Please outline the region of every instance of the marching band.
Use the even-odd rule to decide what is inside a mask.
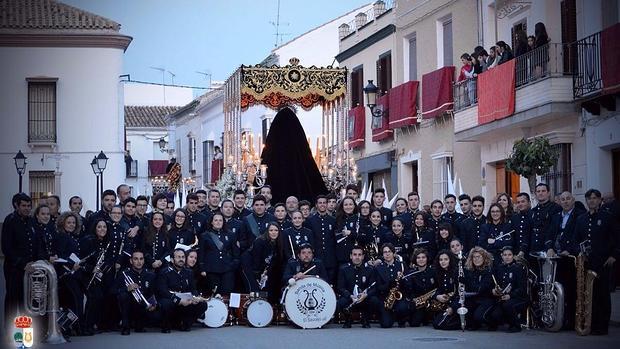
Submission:
[[[571,329],[580,326],[579,333],[606,334],[609,326],[611,270],[620,254],[618,219],[601,202],[601,193],[593,188],[586,193],[587,208],[577,204],[570,192],[562,193],[559,204],[550,201],[548,185],[539,183],[535,192],[538,204],[531,209],[528,193],[518,193],[514,209],[509,195],[499,195],[484,215],[485,197],[449,194],[442,200],[432,200],[429,211],[421,210],[420,196],[415,192],[397,200],[394,212],[384,206],[385,192],[381,189],[374,190],[371,201],[357,202],[357,187],[348,185],[345,197],[338,201],[331,196],[318,195],[313,205],[293,197],[272,206],[270,188],[265,185],[247,208],[243,190],[222,201],[216,189],[188,194],[185,207],[174,208],[163,194],[152,197],[153,209],[147,213],[148,198],[141,196],[133,199],[124,189],[104,190],[101,210],[81,217],[81,198],[75,196],[70,199],[70,211],[58,214],[57,196],[38,205],[31,216],[31,198],[21,192],[13,197],[14,212],[5,218],[2,230],[2,247],[6,282],[5,319],[17,316],[38,284],[26,284],[35,261],[46,260],[56,271],[58,288],[42,290],[57,297],[61,308],[76,315],[77,321],[62,326],[63,335],[91,335],[104,331],[119,330],[124,335],[158,326],[164,334],[174,330],[189,331],[197,321],[213,328],[228,323],[244,323],[258,327],[289,321],[301,328],[319,328],[332,320],[349,329],[356,320],[366,329],[376,320],[381,328],[430,325],[439,330],[495,330],[505,325],[508,332],[520,332],[522,328]],[[576,272],[584,268],[596,277]],[[456,212],[457,201],[464,213]]]

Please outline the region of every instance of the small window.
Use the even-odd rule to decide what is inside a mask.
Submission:
[[[45,196],[51,195],[55,193],[55,178],[54,171],[29,171],[29,181],[30,195],[33,201],[32,203],[33,207],[38,206],[41,198]]]
[[[130,163],[129,172],[127,176],[130,177],[137,177],[138,175],[138,160],[132,160]]]
[[[452,177],[454,176],[453,167],[453,160],[452,156],[441,156],[443,157],[433,158],[433,196],[442,198],[448,193],[449,173]]]
[[[416,81],[417,79],[417,40],[416,36],[414,36],[408,40],[409,44],[409,81]]]
[[[196,139],[193,137],[189,137],[188,140],[189,141],[188,146],[188,164],[190,173],[195,174],[196,170]]]
[[[381,96],[385,94],[391,89],[392,85],[391,77],[392,73],[391,68],[391,52],[387,52],[379,57],[376,63],[377,71],[377,78],[378,96]]]
[[[572,191],[571,150],[571,143],[562,143],[552,146],[559,152],[559,157],[555,166],[553,166],[547,174],[542,176],[542,180],[549,185],[551,194],[553,195],[561,193],[565,191]]]
[[[358,66],[352,70],[351,75],[351,97],[352,107],[355,107],[359,105],[364,105],[364,95],[363,91],[364,85],[363,66]]]
[[[56,126],[56,81],[28,81],[28,143],[56,143],[57,139]]]
[[[212,140],[202,141],[203,151],[203,181],[205,185],[210,184],[208,183],[213,183],[212,174],[212,164],[214,152],[214,141]]]

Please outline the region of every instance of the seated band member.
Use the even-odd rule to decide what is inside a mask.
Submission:
[[[314,258],[314,254],[312,246],[309,244],[303,244],[299,246],[298,257],[289,261],[284,271],[282,279],[282,284],[285,286],[289,285],[295,281],[312,276],[317,276],[324,280],[327,280],[327,273],[323,263],[319,260]]]
[[[352,311],[361,311],[361,322],[363,328],[370,328],[369,318],[381,305],[379,300],[376,295],[376,284],[374,284],[374,272],[373,268],[364,263],[364,251],[362,247],[358,245],[353,247],[351,254],[351,263],[342,267],[338,273],[338,279],[337,288],[339,295],[337,306],[340,312],[342,312],[345,318],[345,322],[342,328],[351,328],[352,319],[351,314]]]
[[[282,233],[282,237],[287,246],[284,250],[286,260],[291,258],[297,253],[293,250],[298,250],[298,248],[301,244],[306,243],[314,246],[313,235],[312,231],[310,229],[303,226],[304,220],[303,214],[299,211],[290,212],[292,227],[285,229]]]
[[[281,232],[278,223],[271,222],[266,232],[253,241],[252,247],[243,253],[241,259],[243,278],[246,285],[246,289],[250,292],[268,291],[270,300],[277,300],[280,288],[280,282],[282,271],[282,262],[283,250],[286,245],[280,236]]]
[[[199,256],[201,272],[202,276],[207,278],[211,290],[217,289],[216,293],[226,295],[233,291],[235,277],[235,273],[239,265],[240,253],[237,234],[227,230],[224,221],[224,217],[222,213],[218,211],[212,214],[209,224],[209,228],[201,237],[200,241]]]
[[[525,271],[523,267],[515,262],[511,245],[503,248],[501,255],[502,259],[502,264],[495,269],[494,277],[495,286],[492,293],[496,300],[495,304],[490,315],[490,324],[489,328],[492,330],[498,326],[505,322],[509,325],[508,332],[521,332],[521,325],[518,315],[524,311],[527,305],[527,283]]]
[[[435,281],[434,269],[429,264],[430,259],[427,251],[423,248],[416,248],[411,257],[411,270],[418,272],[410,278],[410,298],[412,301],[410,306],[411,312],[409,323],[413,327],[418,327],[427,324],[427,319],[429,319],[431,314],[428,309],[428,305],[430,301],[429,296],[430,291],[434,293]]]
[[[482,324],[486,322],[485,314],[487,315],[495,303],[491,293],[494,286],[492,276],[492,257],[487,251],[480,247],[474,247],[470,252],[464,265],[464,280],[460,281],[464,283],[466,293],[465,306],[468,310],[466,323],[468,329],[473,330],[480,328]]]
[[[382,328],[388,328],[392,327],[395,321],[398,321],[399,327],[405,327],[409,311],[408,301],[403,298],[399,300],[394,300],[393,304],[391,308],[386,309],[385,304],[390,295],[394,296],[393,291],[400,291],[403,295],[408,293],[406,287],[406,283],[399,280],[405,275],[405,265],[400,261],[395,258],[395,246],[389,243],[384,243],[381,248],[383,258],[383,262],[376,267],[376,290],[382,303],[380,310],[380,324]]]
[[[145,332],[145,320],[154,318],[157,305],[154,295],[155,283],[155,273],[144,268],[144,253],[139,250],[134,250],[130,259],[130,267],[122,270],[118,273],[116,281],[117,293],[117,298],[121,314],[121,319],[122,335],[129,335],[132,321],[136,332]]]
[[[192,270],[185,268],[185,252],[180,248],[173,251],[172,259],[173,263],[160,272],[156,280],[157,289],[156,290],[162,318],[161,327],[161,333],[170,333],[170,327],[180,321],[180,331],[190,331],[192,325],[198,317],[206,311],[207,307],[207,303],[198,300],[192,297],[198,295],[193,278]]]
[[[455,300],[459,300],[457,291],[458,287],[458,267],[456,258],[449,250],[441,250],[436,257],[434,268],[436,272],[436,291],[431,302],[431,310],[435,312],[433,323],[433,327],[437,329],[447,330],[456,329],[460,327],[459,319],[453,307]]]
[[[208,282],[206,277],[202,276],[201,273],[198,254],[198,249],[191,248],[185,251],[186,259],[186,268],[190,269],[193,275],[195,284],[199,294],[203,295],[208,293]]]

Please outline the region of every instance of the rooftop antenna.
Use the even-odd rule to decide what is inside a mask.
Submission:
[[[276,30],[275,34],[274,34],[276,38],[275,41],[274,47],[278,47],[278,45],[282,43],[282,37],[286,35],[290,35],[290,33],[280,33],[280,26],[287,26],[291,24],[287,22],[280,22],[280,0],[278,0],[277,5],[277,13],[276,22],[270,21],[270,24],[274,26]]]
[[[163,103],[165,106],[166,102],[165,85],[165,75],[166,69],[162,67],[154,67],[152,66],[149,68],[160,71],[162,74],[162,78],[163,96]]]
[[[203,75],[206,80],[208,77],[208,87],[211,88],[211,83],[212,75],[209,70],[205,70],[207,71],[196,71],[196,73]]]
[[[171,71],[167,70],[168,74],[169,73],[171,77],[171,84],[174,85],[174,79],[176,75],[177,74],[175,74]]]

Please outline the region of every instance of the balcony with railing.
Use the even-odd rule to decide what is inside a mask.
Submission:
[[[575,42],[573,46],[577,61],[573,82],[574,98],[583,98],[600,92],[603,87],[602,73],[601,68],[601,31]]]
[[[551,43],[533,50],[514,59],[514,113],[508,117],[528,111],[527,118],[529,119],[559,112],[559,110],[553,108],[554,103],[565,103],[573,101],[573,73],[577,56],[573,45],[561,43]],[[506,76],[502,74],[495,74],[493,84],[482,86],[479,81],[480,77],[459,82],[453,85],[453,93],[455,100],[455,133],[458,139],[469,139],[475,135],[489,131],[494,126],[486,125],[484,130],[475,130],[480,126],[491,122],[482,120],[479,115],[478,104],[480,98],[488,98],[495,93],[495,86],[507,83],[508,79],[512,80],[513,76]],[[500,69],[501,65],[492,69]],[[466,134],[458,134],[466,130]],[[490,71],[482,74],[492,74]],[[510,123],[508,120],[502,123]]]

